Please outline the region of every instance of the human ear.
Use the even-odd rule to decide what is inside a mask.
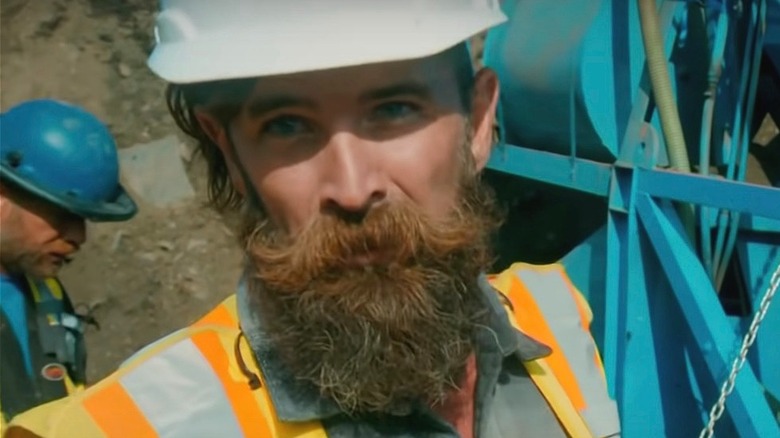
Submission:
[[[494,127],[496,115],[496,109],[499,97],[499,82],[496,73],[488,68],[483,68],[475,75],[471,109],[471,118],[473,133],[471,147],[471,151],[474,157],[477,172],[481,171],[486,165],[491,153],[494,140]]]
[[[195,117],[201,129],[214,145],[219,149],[228,171],[231,183],[236,191],[244,197],[246,194],[246,189],[245,182],[238,166],[238,160],[230,137],[227,131],[228,127],[212,114],[203,108],[195,108]]]

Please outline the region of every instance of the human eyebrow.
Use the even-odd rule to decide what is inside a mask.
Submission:
[[[430,99],[432,93],[429,87],[417,82],[403,82],[368,91],[360,95],[359,99],[362,102],[367,102],[377,100],[382,100],[400,96],[409,95],[425,100]]]
[[[310,109],[316,108],[316,104],[311,100],[290,95],[276,95],[278,96],[260,97],[253,98],[248,104],[247,109],[250,117],[256,118],[273,111],[289,107],[302,107]]]

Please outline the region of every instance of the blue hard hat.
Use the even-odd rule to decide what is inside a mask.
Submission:
[[[92,114],[74,105],[54,100],[43,99],[28,101],[14,107],[0,115],[0,177],[5,181],[84,218],[93,221],[119,221],[131,218],[137,211],[137,205],[119,183],[119,165],[116,147],[113,137],[105,125]]]

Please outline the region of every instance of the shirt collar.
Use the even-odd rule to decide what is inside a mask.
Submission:
[[[300,422],[325,419],[342,413],[337,404],[331,400],[321,397],[317,388],[311,383],[297,379],[292,375],[268,340],[260,316],[251,310],[256,307],[247,291],[245,278],[239,284],[237,295],[239,317],[241,328],[251,346],[263,375],[265,384],[279,419],[283,421]],[[548,355],[552,352],[549,347],[520,332],[509,321],[507,313],[499,298],[499,293],[491,286],[483,275],[479,279],[478,284],[487,305],[487,316],[485,329],[495,341],[495,345],[485,347],[498,348],[504,357],[514,355],[522,361],[531,361]]]
[[[490,285],[485,275],[481,275],[478,281],[479,286],[483,294],[489,312],[487,329],[491,330],[495,335],[496,341],[500,350],[504,356],[516,355],[522,361],[530,361],[549,356],[552,351],[550,347],[521,332],[512,325],[506,308],[501,301],[502,294]]]

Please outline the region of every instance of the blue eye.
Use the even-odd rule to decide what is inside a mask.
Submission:
[[[277,136],[291,136],[304,134],[311,131],[309,124],[302,118],[294,116],[281,116],[271,120],[263,125],[261,132],[263,134]]]
[[[419,106],[408,102],[389,102],[380,105],[373,109],[372,118],[379,121],[397,121],[418,115],[419,111]]]

